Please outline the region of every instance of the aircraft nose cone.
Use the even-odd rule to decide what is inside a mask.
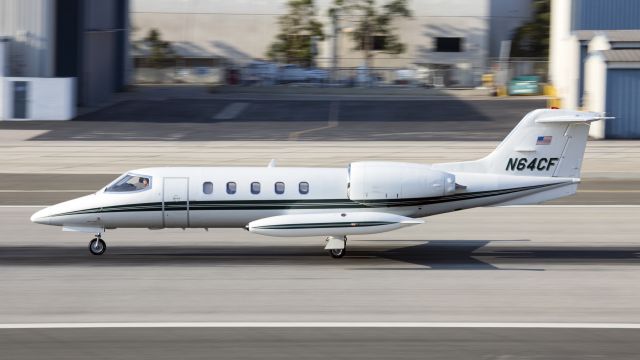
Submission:
[[[30,219],[32,223],[45,224],[49,224],[50,220],[45,216],[45,212],[46,208],[41,210],[40,210],[33,214]]]

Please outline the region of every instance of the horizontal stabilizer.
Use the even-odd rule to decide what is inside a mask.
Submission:
[[[607,117],[603,114],[592,112],[573,112],[570,114],[564,114],[556,116],[555,117],[553,112],[552,112],[539,117],[534,121],[537,123],[589,123],[595,121],[609,119],[614,119],[614,117]]]

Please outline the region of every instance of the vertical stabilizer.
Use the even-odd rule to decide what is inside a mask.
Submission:
[[[441,164],[437,167],[453,171],[532,176],[579,178],[583,158],[587,141],[590,122],[605,118],[599,113],[564,110],[538,109],[527,114],[491,154],[481,160],[459,163]]]

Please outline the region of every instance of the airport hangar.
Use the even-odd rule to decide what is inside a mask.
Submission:
[[[75,117],[77,106],[92,107],[108,101],[115,92],[123,90],[127,86],[130,70],[129,61],[129,0],[102,1],[98,0],[2,0],[0,4],[0,86],[0,120],[15,119],[40,120],[67,120]]]
[[[605,112],[616,120],[604,121],[593,124],[589,136],[599,139],[607,138],[626,139],[640,138],[640,105],[637,100],[640,93],[640,2],[632,0],[618,0],[614,2],[605,0],[552,0],[550,47],[550,79],[556,90],[563,108]]]

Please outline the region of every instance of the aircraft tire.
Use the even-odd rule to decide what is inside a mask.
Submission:
[[[95,238],[89,242],[89,249],[92,255],[102,255],[106,250],[106,243],[101,239]]]
[[[333,249],[329,250],[329,253],[331,257],[335,259],[344,257],[344,256],[346,253],[346,247],[342,249]]]

